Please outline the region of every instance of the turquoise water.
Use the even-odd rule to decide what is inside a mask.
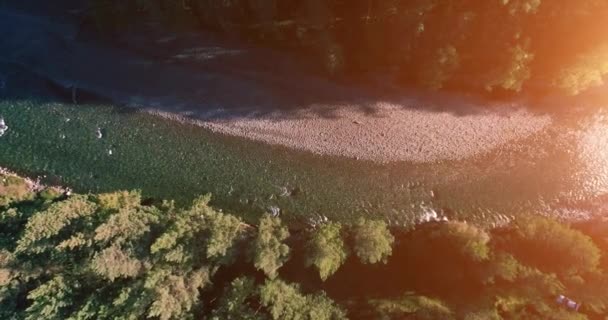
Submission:
[[[335,220],[348,220],[360,216],[384,217],[394,225],[411,225],[431,209],[455,219],[491,223],[522,213],[547,211],[565,198],[582,200],[602,194],[606,188],[605,172],[608,161],[596,161],[591,168],[585,167],[578,154],[569,150],[577,147],[575,134],[562,134],[563,127],[557,127],[526,141],[522,141],[476,159],[429,164],[400,163],[381,165],[349,159],[323,157],[216,134],[202,128],[107,105],[76,105],[29,100],[5,100],[0,103],[0,112],[11,129],[0,140],[0,165],[31,176],[45,176],[48,183],[71,186],[78,192],[101,192],[119,189],[141,189],[146,197],[157,199],[173,199],[184,205],[199,194],[212,193],[216,205],[236,213],[251,221],[271,206],[279,206],[284,217],[292,222],[305,222],[312,217],[323,215]],[[96,138],[97,127],[101,129],[103,138]],[[600,172],[603,176],[590,175],[588,170]],[[593,176],[594,182],[590,184],[589,176]]]

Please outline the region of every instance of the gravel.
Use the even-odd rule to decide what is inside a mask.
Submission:
[[[499,112],[480,109],[470,110],[469,114],[462,115],[444,111],[429,111],[422,109],[387,103],[378,103],[372,106],[373,112],[362,113],[360,106],[332,106],[333,111],[329,117],[326,112],[319,112],[319,108],[326,110],[328,106],[319,106],[303,109],[296,114],[277,111],[272,113],[250,116],[222,116],[222,110],[217,110],[210,119],[192,121],[216,132],[324,155],[339,156],[382,163],[399,161],[420,162],[434,162],[446,160],[459,160],[482,154],[501,146],[530,136],[541,131],[553,122],[549,115],[535,115],[525,110],[506,106]],[[162,116],[175,118],[175,114],[152,111]]]

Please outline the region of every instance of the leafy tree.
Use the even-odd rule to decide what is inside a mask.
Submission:
[[[186,317],[199,302],[199,290],[210,284],[210,270],[206,267],[202,267],[184,274],[178,273],[172,270],[162,269],[154,270],[147,275],[145,285],[146,289],[153,291],[153,298],[148,313],[148,317],[157,317],[162,320],[179,319]]]
[[[288,284],[280,280],[267,280],[260,290],[260,298],[261,304],[269,310],[272,319],[293,320],[315,319],[324,320],[332,320],[345,319],[345,312],[340,308],[323,293],[314,295],[305,295],[301,294],[298,286]]]
[[[608,44],[604,44],[594,48],[587,52],[578,55],[574,61],[559,71],[553,82],[554,85],[572,95],[576,95],[583,91],[592,87],[600,86],[604,84],[604,78],[608,73]]]
[[[262,270],[269,278],[273,279],[277,277],[277,271],[289,258],[289,247],[282,242],[289,237],[289,232],[287,228],[281,224],[280,219],[266,214],[260,220],[258,231],[254,244],[254,265],[258,270]]]
[[[141,191],[116,191],[118,192],[106,193],[97,195],[96,199],[101,209],[110,210],[127,209],[137,207],[141,204]]]
[[[422,319],[454,319],[454,314],[446,304],[440,300],[418,295],[408,293],[396,299],[389,299],[371,300],[370,303],[377,313],[378,319]]]
[[[118,278],[127,278],[139,276],[143,268],[143,263],[131,254],[119,248],[119,247],[115,245],[104,249],[95,255],[91,262],[91,267],[95,273],[106,278],[111,281],[113,281]]]
[[[61,196],[62,196],[63,192],[59,189],[54,187],[47,187],[38,193],[39,196],[43,201],[48,202],[55,200]]]
[[[388,229],[386,222],[379,220],[371,220],[360,218],[352,228],[354,244],[354,251],[355,253],[363,263],[373,264],[380,262],[386,263],[388,258],[392,253],[392,246],[395,239]]]
[[[460,222],[454,222],[450,221],[442,224],[435,230],[431,232],[431,238],[440,238],[455,250],[472,260],[478,262],[484,261],[489,258],[490,250],[489,244],[490,236],[484,231],[476,227],[466,223]]]
[[[511,282],[516,280],[520,274],[523,267],[512,255],[502,252],[500,252],[493,256],[490,260],[488,264],[488,272],[487,277],[485,280],[486,283],[494,283],[496,279],[507,281]]]
[[[590,238],[579,231],[551,219],[535,217],[517,219],[514,226],[514,233],[512,237],[508,238],[509,244],[506,245],[520,261],[546,271],[556,272],[561,275],[584,274],[596,271],[600,260],[600,251]]]
[[[530,65],[534,58],[534,54],[530,52],[529,45],[519,44],[505,51],[507,51],[506,57],[503,58],[505,61],[492,71],[488,72],[491,76],[486,82],[485,86],[486,90],[491,91],[497,86],[503,89],[518,92],[521,90],[524,84],[531,76],[531,69]]]
[[[234,216],[222,213],[209,206],[210,196],[199,197],[189,208],[177,208],[169,201],[157,207],[143,205],[138,191],[85,196],[76,195],[47,202],[41,201],[16,202],[0,211],[0,319],[128,320],[147,319],[345,319],[346,312],[323,292],[304,294],[298,284],[291,284],[276,278],[278,269],[286,262],[290,252],[284,241],[306,239],[306,264],[315,266],[323,280],[335,273],[347,257],[342,226],[334,222],[322,225],[312,233],[292,237],[279,219],[267,215],[261,218],[257,232]],[[574,319],[601,318],[608,308],[608,297],[604,294],[608,281],[605,266],[599,262],[600,251],[589,237],[567,225],[545,218],[524,218],[515,221],[512,227],[488,232],[467,224],[455,222],[425,225],[408,234],[399,251],[409,259],[392,259],[389,269],[403,271],[400,261],[407,260],[407,274],[416,274],[416,281],[392,281],[398,298],[379,297],[370,301],[368,295],[346,297],[352,318],[409,319]],[[349,228],[352,250],[365,264],[386,261],[391,254],[394,239],[384,222],[361,219]],[[264,283],[256,283],[254,270],[243,265],[249,257],[239,252],[241,241],[253,241],[255,267],[269,275]],[[563,294],[585,305],[577,314],[555,303],[557,294]],[[421,288],[429,292],[427,296],[399,292]],[[243,275],[227,284],[223,279],[237,271]],[[234,266],[218,277],[218,270],[236,262]],[[212,286],[227,287],[220,296]],[[451,274],[455,265],[463,270],[455,276]],[[440,284],[430,283],[423,276],[431,277]],[[450,294],[452,288],[460,288],[456,294]],[[601,233],[594,235],[601,240]]]
[[[242,277],[233,280],[227,288],[219,302],[219,304],[213,311],[211,317],[212,320],[234,319],[247,320],[259,320],[266,319],[265,315],[257,312],[251,304],[250,301],[258,294],[254,280],[250,278]]]
[[[72,305],[74,297],[74,289],[78,286],[74,283],[69,283],[61,276],[56,276],[50,280],[30,292],[27,296],[29,300],[32,300],[32,304],[25,310],[26,314],[25,320],[36,320],[41,319],[58,320],[66,318],[67,312]]]
[[[444,84],[452,75],[459,66],[459,57],[457,49],[453,46],[447,46],[438,48],[435,54],[435,59],[428,61],[428,65],[424,68],[422,70],[420,77],[420,81],[425,87],[436,90],[442,88]]]
[[[472,312],[468,313],[464,316],[464,320],[502,320],[503,318],[499,315],[497,310],[494,308],[487,308],[489,309],[485,309]]]
[[[26,252],[39,253],[52,248],[49,242],[67,228],[74,225],[77,220],[89,218],[96,213],[97,206],[89,200],[87,196],[75,195],[64,201],[59,202],[52,205],[45,211],[34,214],[29,220],[25,228],[24,234],[18,242],[16,252]]]
[[[323,281],[336,272],[341,265],[346,261],[347,255],[346,249],[341,232],[342,227],[340,223],[333,222],[322,225],[314,231],[308,243],[308,249],[306,265],[313,265],[318,269],[320,276]]]
[[[0,208],[8,206],[14,202],[18,202],[26,200],[32,200],[35,195],[30,189],[27,182],[22,178],[16,176],[0,174]]]

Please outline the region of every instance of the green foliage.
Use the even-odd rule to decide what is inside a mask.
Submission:
[[[52,201],[60,197],[63,193],[60,189],[53,187],[46,187],[45,189],[40,192],[39,191],[39,196],[43,201],[48,202]]]
[[[426,87],[436,90],[442,88],[445,83],[459,66],[459,56],[455,47],[451,46],[438,48],[433,60],[428,61],[429,65],[422,69],[422,72],[420,76],[420,82]]]
[[[318,269],[323,280],[335,273],[346,260],[345,234],[349,233],[353,251],[364,264],[388,260],[395,240],[384,222],[361,219],[346,232],[339,223],[327,223],[312,232],[292,237],[278,218],[263,216],[256,232],[236,218],[210,207],[210,196],[199,197],[189,208],[177,208],[169,201],[158,207],[141,205],[139,192],[120,192],[112,194],[82,196],[76,195],[49,204],[41,201],[0,211],[0,228],[7,238],[0,249],[0,319],[132,320],[145,319],[346,319],[346,311],[323,292],[308,294],[303,292],[299,284],[291,284],[276,278],[278,269],[287,261],[290,251],[284,242],[307,238],[306,252],[299,256]],[[572,319],[598,318],[607,312],[608,299],[604,292],[608,282],[604,266],[599,263],[599,251],[588,237],[566,225],[542,217],[515,221],[514,227],[490,232],[459,222],[430,224],[409,233],[399,245],[399,256],[383,268],[364,267],[381,281],[387,270],[416,275],[406,281],[390,276],[391,289],[397,298],[378,297],[370,300],[369,293],[345,297],[352,318],[397,319]],[[254,266],[268,275],[264,283],[256,282],[257,274],[248,264],[248,256],[240,251],[242,242],[252,241],[254,250]],[[557,294],[565,294],[584,306],[578,314],[554,303]],[[307,281],[306,292],[318,291],[318,283]],[[225,282],[235,271],[242,275],[229,283]],[[407,254],[407,265],[400,265],[402,251]],[[425,289],[425,296],[406,292]],[[232,263],[237,263],[220,275],[219,270]],[[299,267],[290,265],[289,274],[296,274]],[[358,285],[367,286],[362,280]]]
[[[330,276],[335,273],[342,264],[346,261],[347,253],[341,232],[342,226],[338,223],[331,222],[320,226],[312,235],[308,243],[307,255],[307,259],[306,263],[308,266],[313,265],[318,269],[320,277],[324,281]]]
[[[182,319],[186,317],[192,309],[199,301],[199,290],[210,284],[210,272],[206,266],[197,270],[193,270],[187,274],[175,274],[168,270],[162,269],[158,270],[154,270],[147,276],[145,285],[146,289],[153,291],[152,303],[149,309],[148,317],[157,317],[162,320],[177,319]]]
[[[52,205],[45,211],[34,214],[29,220],[25,228],[24,234],[18,242],[17,248],[17,252],[27,252],[38,253],[50,248],[47,242],[58,235],[67,228],[81,218],[86,218],[95,214],[97,207],[93,202],[89,201],[87,196],[78,195],[69,198],[65,201],[59,202]]]
[[[529,46],[517,45],[507,50],[508,54],[504,59],[504,63],[500,64],[498,69],[494,72],[489,72],[494,76],[486,81],[486,90],[492,91],[495,86],[497,86],[503,89],[518,92],[522,89],[523,84],[531,77],[530,65],[534,58],[534,56],[530,51]]]
[[[22,178],[16,176],[10,175],[0,174],[0,208],[2,207],[9,206],[11,203],[16,202],[33,199],[34,193],[31,192],[30,187],[26,181]]]
[[[107,248],[96,254],[91,262],[91,267],[95,273],[106,278],[111,281],[113,281],[118,278],[124,278],[135,277],[139,275],[143,267],[142,262],[135,258],[130,254],[114,245]]]
[[[498,313],[496,309],[482,309],[484,310],[480,310],[468,313],[464,316],[464,320],[501,320],[503,319]]]
[[[290,248],[282,242],[289,237],[289,232],[287,228],[281,224],[280,219],[266,214],[260,220],[257,236],[254,242],[254,265],[258,270],[262,270],[271,280],[278,276],[277,270],[289,259]]]
[[[410,294],[406,294],[399,298],[391,300],[387,299],[375,300],[371,300],[370,303],[377,313],[378,319],[422,319],[420,320],[429,319],[454,319],[453,313],[447,305],[442,301],[424,296]]]
[[[590,238],[584,234],[568,226],[547,218],[532,217],[516,220],[514,234],[509,245],[514,254],[520,261],[546,271],[556,272],[561,275],[582,274],[597,271],[600,259],[600,251]]]
[[[119,191],[115,192],[102,194],[97,195],[96,199],[101,209],[110,210],[117,210],[123,208],[127,209],[139,206],[141,202],[141,191]]]
[[[290,0],[170,1],[137,1],[93,0],[90,15],[100,31],[111,34],[119,32],[138,19],[157,19],[167,28],[197,19],[199,25],[189,23],[189,28],[201,27],[238,35],[270,45],[282,47],[294,47],[309,53],[319,68],[332,75],[350,71],[373,71],[384,74],[388,69],[399,70],[403,77],[413,80],[413,84],[438,90],[448,85],[460,85],[477,91],[498,89],[519,92],[530,79],[535,86],[550,81],[555,87],[571,94],[577,94],[590,87],[602,84],[606,72],[606,48],[600,31],[607,28],[608,2],[595,0],[583,0],[572,3],[565,1],[518,0],[480,1],[383,1],[353,0],[349,2],[334,0]]]
[[[168,262],[179,263],[194,263],[204,257],[213,261],[218,261],[228,258],[229,252],[242,232],[243,225],[239,219],[232,216],[228,216],[209,207],[210,196],[204,196],[195,200],[191,208],[178,214],[171,225],[151,246],[152,253],[162,253],[163,259]],[[183,243],[194,242],[198,237],[206,240],[204,246],[184,246]]]
[[[603,44],[594,48],[590,51],[578,55],[574,62],[561,69],[556,77],[553,81],[554,85],[572,95],[576,95],[583,91],[592,87],[600,86],[604,84],[604,78],[608,73],[608,44]]]
[[[240,277],[241,278],[234,279],[226,289],[220,300],[219,305],[212,311],[211,320],[235,319],[244,320],[261,320],[267,318],[263,315],[257,313],[255,309],[250,303],[257,294],[256,286],[254,280],[250,278]]]
[[[479,262],[487,260],[489,258],[490,250],[489,244],[490,237],[486,232],[472,225],[461,222],[448,222],[442,224],[435,230],[431,234],[431,238],[440,238],[451,246],[463,255],[474,261]]]
[[[73,300],[74,288],[77,288],[77,284],[73,283],[66,283],[65,279],[61,276],[57,276],[33,290],[27,295],[28,299],[32,301],[32,304],[25,310],[26,314],[25,320],[37,320],[41,319],[58,320],[65,319],[67,309],[72,305]]]
[[[216,211],[212,211],[207,214],[209,236],[206,251],[207,258],[212,259],[230,255],[230,250],[233,246],[238,238],[242,235],[244,226],[240,219],[234,216],[224,214]]]
[[[98,226],[95,230],[94,241],[101,243],[107,243],[111,242],[120,245],[132,241],[137,240],[151,231],[151,226],[160,223],[160,212],[154,208],[144,207],[133,207],[125,206],[112,215],[103,223]]]
[[[363,263],[372,264],[380,262],[386,263],[389,257],[392,253],[392,246],[395,239],[388,229],[386,222],[379,220],[368,220],[361,217],[352,228],[354,244],[354,251],[355,253]]]
[[[491,260],[489,264],[489,271],[488,277],[485,281],[492,283],[497,279],[511,282],[516,280],[520,274],[523,267],[512,255],[502,252],[498,252]]]
[[[345,315],[344,311],[334,304],[324,293],[313,295],[303,295],[300,291],[298,285],[291,285],[279,280],[267,280],[260,290],[260,300],[263,306],[269,309],[272,319],[291,320],[332,320],[345,319]]]

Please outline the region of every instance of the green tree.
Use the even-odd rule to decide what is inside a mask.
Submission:
[[[490,237],[486,232],[472,225],[461,222],[450,222],[441,224],[436,230],[431,231],[431,238],[439,239],[450,246],[464,256],[476,262],[488,260],[490,253],[490,249],[489,245]]]
[[[97,206],[89,200],[87,196],[75,195],[64,201],[59,202],[52,205],[46,210],[35,214],[30,218],[26,226],[23,234],[17,244],[16,252],[22,252],[39,253],[54,248],[52,242],[63,235],[70,235],[80,225],[76,223],[83,220],[90,220],[92,216],[96,214]]]
[[[26,315],[25,320],[36,320],[41,319],[58,320],[65,319],[69,310],[73,303],[75,293],[74,290],[78,285],[74,283],[69,283],[61,276],[56,276],[47,282],[34,289],[28,294],[27,298],[32,301],[30,306],[25,311]]]
[[[260,290],[260,300],[262,305],[268,309],[272,319],[291,320],[332,320],[345,319],[345,312],[327,297],[324,293],[312,295],[303,295],[300,291],[299,286],[288,284],[280,280],[267,280]]]
[[[390,232],[386,223],[386,222],[379,220],[371,220],[360,218],[352,227],[352,231],[354,243],[354,251],[361,261],[361,262],[371,264],[381,262],[386,263],[389,257],[392,253],[392,248],[395,238]]]
[[[576,95],[587,89],[603,85],[605,76],[608,75],[608,43],[595,47],[589,51],[578,55],[574,61],[559,70],[553,82],[555,86],[572,95]]]
[[[280,219],[266,214],[260,220],[257,235],[254,241],[254,265],[258,270],[262,270],[269,278],[274,279],[278,275],[277,271],[289,258],[290,248],[282,242],[289,237],[289,232],[287,228],[281,224]]]
[[[236,319],[243,320],[261,320],[266,318],[263,314],[257,312],[251,302],[254,298],[258,296],[258,291],[253,279],[244,277],[241,277],[234,279],[226,289],[219,302],[217,307],[213,311],[211,317],[212,320]]]
[[[514,235],[508,238],[509,243],[504,245],[521,261],[525,264],[534,266],[544,271],[555,272],[564,276],[577,274],[581,275],[598,270],[601,253],[590,237],[566,225],[547,218],[533,217],[516,219],[514,226]]]
[[[331,222],[320,226],[316,231],[315,229],[308,242],[306,266],[314,265],[317,269],[322,280],[324,281],[330,276],[335,273],[342,264],[346,261],[347,253],[341,232],[342,228],[341,224],[336,222]]]
[[[30,187],[25,179],[16,176],[10,175],[0,174],[0,208],[8,206],[14,202],[18,202],[26,200],[31,200],[35,195],[30,189]]]
[[[414,294],[408,293],[396,299],[381,299],[371,300],[370,304],[374,309],[377,314],[377,318],[382,320],[397,319],[429,319],[454,319],[454,314],[446,304],[440,300]]]

